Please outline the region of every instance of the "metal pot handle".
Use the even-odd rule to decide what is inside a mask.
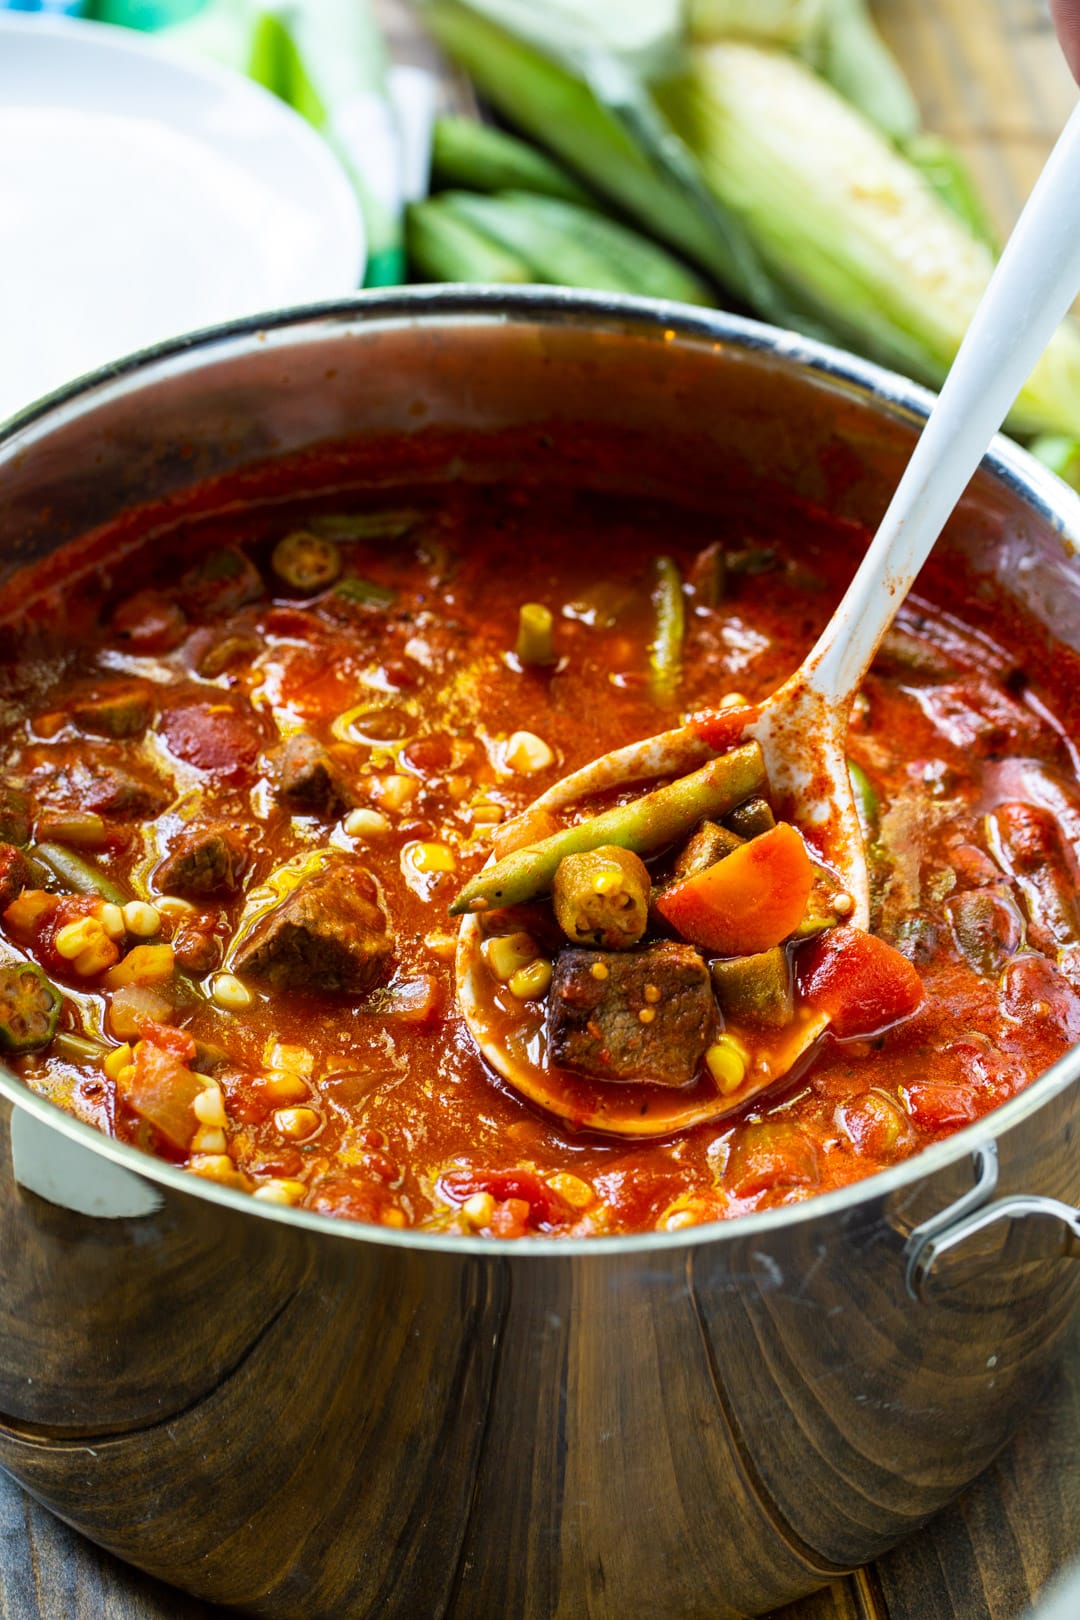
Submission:
[[[1044,1195],[1016,1195],[994,1200],[998,1179],[997,1145],[992,1143],[974,1153],[975,1185],[962,1197],[912,1231],[905,1246],[907,1287],[910,1295],[926,1304],[959,1285],[1006,1264],[1016,1266],[1067,1256],[1080,1257],[1080,1210]]]

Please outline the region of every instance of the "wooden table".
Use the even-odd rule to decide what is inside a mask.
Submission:
[[[1080,1320],[1076,1321],[1063,1373],[998,1463],[926,1529],[874,1564],[823,1592],[774,1614],[773,1620],[1017,1620],[1051,1575],[1080,1548]],[[1047,22],[1045,0],[878,0],[879,21],[919,92],[928,125],[957,143],[965,151],[1000,233],[1007,233],[1053,139],[1063,124],[1076,96]],[[0,1620],[209,1620],[222,1612],[163,1587],[96,1549],[38,1507],[0,1473]],[[403,40],[412,57],[422,54],[399,0],[380,0],[396,44]]]

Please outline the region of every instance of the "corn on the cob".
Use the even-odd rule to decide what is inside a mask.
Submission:
[[[813,320],[828,324],[842,341],[933,384],[942,381],[992,271],[992,254],[942,202],[920,173],[832,90],[793,57],[737,43],[697,49],[691,71],[659,87],[660,103],[693,151],[721,202],[741,219],[763,262]],[[1008,420],[1015,430],[1080,433],[1080,332],[1066,322],[1037,366]]]
[[[406,213],[406,246],[411,269],[422,279],[434,281],[466,282],[488,284],[523,284],[533,280],[534,276],[528,264],[459,216],[440,197],[410,205]]]
[[[463,117],[441,117],[434,124],[431,163],[434,188],[458,188],[486,192],[517,190],[547,195],[589,206],[591,197],[566,171],[534,147],[504,132]]]
[[[737,39],[804,52],[816,50],[824,30],[829,0],[689,0],[687,15],[691,37],[702,42],[711,42],[720,39]]]

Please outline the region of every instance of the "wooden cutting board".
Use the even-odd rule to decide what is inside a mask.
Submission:
[[[1077,1320],[1062,1373],[998,1463],[928,1527],[873,1565],[809,1599],[776,1612],[770,1620],[1019,1620],[1051,1574],[1080,1550],[1080,1325]],[[919,95],[928,126],[953,140],[967,156],[998,231],[1007,235],[1053,140],[1075,102],[1075,91],[1049,26],[1045,0],[877,0],[877,16]],[[212,1620],[225,1612],[170,1591],[97,1550],[38,1507],[0,1473],[0,1620]],[[399,59],[433,61],[402,0],[379,0],[378,11]],[[469,95],[459,79],[445,75],[444,100],[460,107]]]

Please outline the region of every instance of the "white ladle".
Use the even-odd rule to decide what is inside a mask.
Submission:
[[[799,669],[770,698],[749,707],[717,712],[713,726],[684,726],[605,755],[555,784],[535,801],[535,809],[558,810],[621,784],[680,774],[749,737],[760,740],[772,789],[783,799],[790,819],[806,830],[855,903],[849,920],[865,928],[870,915],[866,855],[847,768],[846,736],[852,701],[894,617],[1017,395],[1080,290],[1080,106],[1055,145],[997,265],[876,535],[835,613]],[[729,1112],[788,1070],[824,1027],[824,1020],[809,1020],[771,1075],[729,1097],[705,1098],[677,1092],[645,1117],[604,1106],[602,1094],[639,1089],[607,1085],[572,1086],[573,1100],[560,1105],[561,1091],[525,1055],[507,1050],[488,1011],[476,918],[463,919],[457,959],[459,1001],[484,1056],[519,1092],[580,1126],[637,1135],[657,1135]]]

